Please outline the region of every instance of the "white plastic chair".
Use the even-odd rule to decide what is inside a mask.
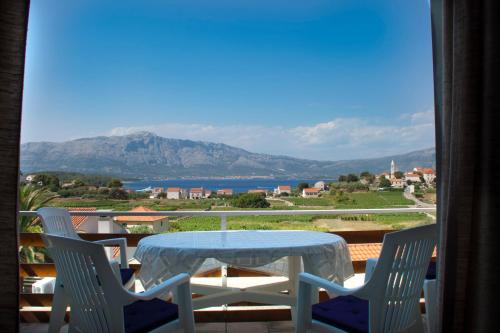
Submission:
[[[56,235],[78,240],[81,240],[73,226],[69,212],[65,209],[57,208],[41,208],[37,211],[37,215],[41,218],[44,234]],[[118,245],[120,248],[120,264],[114,261],[112,263],[115,274],[122,282],[125,288],[129,289],[133,289],[135,284],[135,277],[133,269],[129,268],[127,257],[127,242],[126,238],[116,238],[97,241],[93,243],[104,245]],[[64,318],[68,302],[64,294],[64,289],[58,278],[56,278],[54,293],[53,304],[50,318],[49,333],[58,333],[64,322]]]
[[[58,236],[43,234],[44,241],[56,265],[57,273],[64,286],[65,291],[70,301],[71,313],[69,327],[69,332],[90,333],[123,333],[154,332],[174,332],[178,330],[191,333],[195,331],[190,288],[190,278],[188,274],[182,273],[143,293],[135,293],[124,288],[114,273],[105,253],[103,246],[95,243]],[[168,294],[172,291],[176,296],[177,305],[164,301],[159,298]]]
[[[308,331],[327,332],[399,332],[407,330],[423,331],[423,326],[419,306],[419,302],[425,276],[436,242],[436,225],[428,225],[411,229],[390,233],[385,235],[380,257],[370,278],[364,285],[358,288],[348,289],[326,280],[307,273],[301,273],[299,277],[299,283],[296,333],[303,333]],[[312,305],[311,298],[313,292],[317,293],[317,288],[322,288],[336,297],[327,301]]]

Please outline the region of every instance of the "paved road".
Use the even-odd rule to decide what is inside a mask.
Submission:
[[[412,194],[408,192],[404,191],[403,193],[405,198],[406,198],[415,202],[415,207],[430,208],[436,208],[436,205],[434,204],[425,203],[417,198]]]

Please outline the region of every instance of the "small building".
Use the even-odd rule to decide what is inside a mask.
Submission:
[[[217,190],[217,195],[224,196],[232,196],[234,192],[233,191],[232,189],[221,189]]]
[[[391,187],[394,188],[404,188],[406,181],[402,179],[392,178],[391,181]]]
[[[166,195],[167,199],[172,199],[177,200],[182,199],[186,197],[186,192],[184,189],[177,187],[171,187],[167,189]]]
[[[252,189],[248,190],[248,193],[252,193],[263,194],[267,195],[268,191],[264,189]]]
[[[191,188],[189,194],[189,198],[192,199],[203,199],[204,197],[204,189],[202,188]]]
[[[207,198],[208,198],[212,195],[213,191],[211,190],[205,190],[204,197]]]
[[[279,185],[278,187],[274,189],[274,194],[277,195],[285,194],[290,194],[292,193],[292,189],[291,186],[287,185]]]
[[[436,177],[436,175],[433,169],[429,168],[425,168],[422,170],[422,174],[425,182],[428,184],[432,183]]]
[[[304,188],[302,192],[302,197],[306,198],[317,197],[318,197],[320,193],[320,189],[316,188]]]
[[[155,233],[160,233],[168,231],[169,224],[168,221],[168,216],[116,216],[115,221],[123,227],[128,228],[136,226],[147,226]],[[154,212],[154,210],[143,206],[139,206],[132,209],[131,212]]]
[[[161,194],[159,193],[164,193],[164,188],[160,187],[154,187],[156,188],[152,188],[150,196],[150,199],[159,198],[157,197]]]
[[[389,180],[391,179],[391,177],[389,173],[383,172],[385,173],[380,174],[378,177],[378,178],[383,177],[384,177]]]
[[[413,182],[421,182],[420,175],[418,173],[414,172],[409,172],[405,173],[405,180],[407,181],[409,180]]]

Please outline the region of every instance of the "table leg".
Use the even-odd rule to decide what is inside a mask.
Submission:
[[[289,287],[289,295],[295,297],[297,292],[298,284],[298,276],[301,270],[301,256],[288,256],[288,265]],[[295,324],[296,314],[296,306],[291,306],[291,314],[292,320]]]

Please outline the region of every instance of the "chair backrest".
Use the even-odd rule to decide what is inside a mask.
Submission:
[[[44,233],[53,235],[57,235],[75,239],[80,239],[74,227],[69,213],[66,209],[58,208],[48,208],[41,208],[37,210],[37,214],[41,219]]]
[[[81,332],[108,333],[123,332],[123,305],[119,304],[119,295],[122,287],[114,276],[102,245],[90,242],[52,235],[43,234],[42,237],[55,264],[58,276],[63,285],[64,291],[69,299],[71,310],[71,326]]]
[[[385,235],[380,256],[372,276],[365,286],[370,294],[370,332],[399,332],[413,325],[419,312],[419,302],[427,269],[436,244],[437,234],[436,224],[423,226],[391,233]]]

